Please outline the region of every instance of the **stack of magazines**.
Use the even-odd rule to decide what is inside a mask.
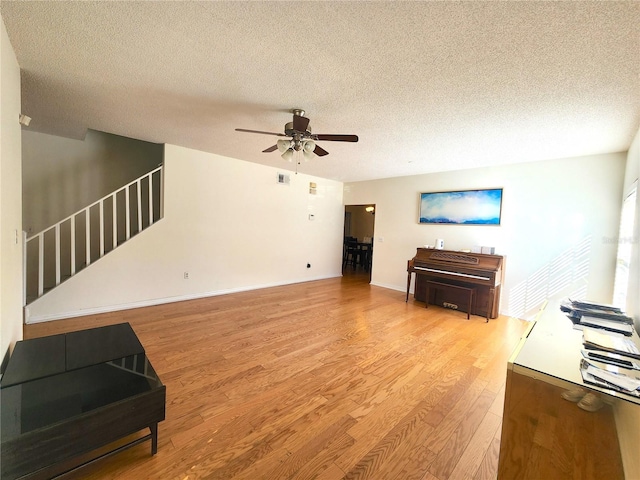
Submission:
[[[583,342],[582,359],[580,367],[582,377],[584,382],[596,385],[605,388],[614,390],[640,398],[640,351],[637,334],[630,338],[615,332],[587,327],[583,329]]]
[[[629,372],[618,367],[607,365],[603,367],[586,359],[582,359],[580,367],[582,377],[584,382],[608,389],[613,390],[629,395],[640,398],[640,375],[633,371]]]
[[[577,328],[581,328],[586,327],[614,332],[622,334],[626,336],[632,336],[634,331],[633,319],[625,314],[618,307],[591,302],[566,299],[560,303],[560,309],[565,312]]]
[[[584,382],[640,398],[640,340],[635,330],[633,319],[625,314],[622,310],[614,306],[594,302],[566,299],[560,303],[560,309],[566,313],[576,328],[583,331],[583,340],[582,359],[580,363],[580,370]]]

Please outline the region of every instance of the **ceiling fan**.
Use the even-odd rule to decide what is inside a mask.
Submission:
[[[280,136],[281,137],[291,137],[285,140],[278,140],[276,144],[264,150],[263,153],[268,153],[278,150],[282,153],[282,158],[292,163],[295,151],[302,151],[306,161],[317,156],[326,156],[328,152],[315,143],[317,141],[329,141],[358,142],[358,135],[328,134],[312,134],[309,118],[304,116],[305,111],[301,109],[292,109],[293,121],[285,124],[284,133],[277,133],[237,128],[236,131]]]

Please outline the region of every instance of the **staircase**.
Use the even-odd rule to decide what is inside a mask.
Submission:
[[[163,166],[155,169],[48,228],[29,237],[24,232],[24,304],[27,305],[101,258],[134,236],[152,225],[163,217]]]

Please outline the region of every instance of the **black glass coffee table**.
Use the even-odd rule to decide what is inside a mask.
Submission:
[[[50,478],[66,471],[72,466],[78,468],[86,463],[73,465],[73,460],[134,433],[148,428],[150,433],[99,455],[90,462],[151,439],[151,455],[157,452],[158,423],[165,418],[166,390],[153,369],[134,331],[128,323],[109,326],[17,342],[0,384],[0,477],[4,480],[19,478],[39,479]]]

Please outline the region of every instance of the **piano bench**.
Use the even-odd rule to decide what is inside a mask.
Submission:
[[[476,288],[472,287],[468,287],[451,284],[447,283],[428,280],[426,283],[426,295],[425,308],[428,308],[429,300],[430,297],[429,292],[430,288],[439,289],[437,288],[458,290],[468,293],[468,300],[467,319],[470,319],[470,316],[473,305],[473,300],[476,292]],[[487,315],[487,323],[489,319]]]

